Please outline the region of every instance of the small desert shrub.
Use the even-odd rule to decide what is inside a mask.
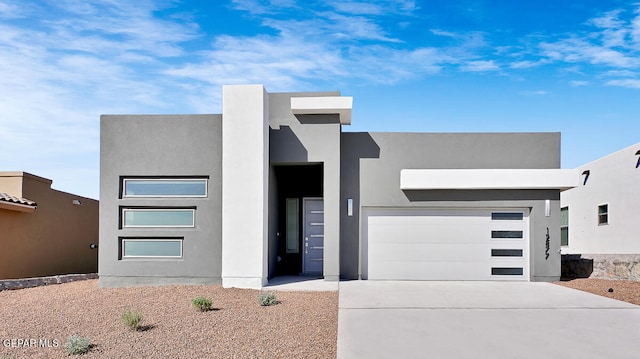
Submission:
[[[277,301],[274,293],[272,292],[260,292],[258,295],[258,301],[261,306],[269,306],[277,304]]]
[[[89,337],[83,338],[76,334],[72,334],[68,339],[65,345],[65,349],[69,355],[78,355],[86,353],[90,350],[91,346],[91,341]]]
[[[194,298],[192,301],[192,305],[197,309],[202,312],[208,311],[211,310],[212,304],[212,300],[202,296],[201,296]]]
[[[132,330],[138,330],[143,319],[143,316],[139,312],[130,310],[127,310],[122,313],[121,318],[123,322],[126,326]]]

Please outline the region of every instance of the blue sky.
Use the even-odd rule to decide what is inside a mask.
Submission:
[[[96,198],[99,184],[99,115],[104,114],[155,113],[219,113],[222,84],[262,83],[270,92],[336,90],[354,98],[353,123],[346,131],[494,132],[562,131],[562,167],[573,168],[640,141],[640,3],[631,1],[500,1],[324,0],[320,1],[272,0],[183,1],[77,0],[0,0],[0,170],[21,170],[54,179],[54,188]]]

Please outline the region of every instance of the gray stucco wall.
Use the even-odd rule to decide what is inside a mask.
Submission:
[[[101,120],[100,244],[99,249],[99,266],[100,286],[115,286],[180,283],[216,283],[220,281],[221,267],[221,115],[102,115]],[[120,199],[120,179],[127,176],[205,176],[209,177],[207,198],[136,198]],[[119,229],[119,206],[196,206],[196,228],[179,229],[159,228]],[[118,260],[119,237],[135,237],[165,236],[183,237],[183,259],[135,259]]]
[[[341,276],[346,279],[355,279],[359,276],[360,215],[363,207],[410,207],[433,208],[456,207],[482,208],[509,207],[531,208],[530,225],[531,280],[538,281],[557,280],[560,274],[559,190],[524,191],[520,190],[480,191],[400,191],[400,170],[416,168],[429,169],[479,169],[488,168],[539,169],[560,167],[560,133],[352,133],[344,132],[341,137],[341,251]],[[354,216],[347,216],[347,198],[352,198],[354,202]],[[545,259],[547,227],[550,234],[550,257]],[[551,217],[545,217],[545,200],[551,200]]]
[[[297,116],[292,115],[290,97],[331,96],[339,96],[338,92],[323,92],[321,93],[269,93],[270,125],[270,161],[272,165],[287,165],[310,163],[323,163],[324,211],[324,279],[329,280],[338,280],[340,273],[339,263],[340,221],[339,196],[340,190],[340,134],[341,128],[337,115]],[[277,240],[275,236],[276,230],[270,229],[270,244]]]

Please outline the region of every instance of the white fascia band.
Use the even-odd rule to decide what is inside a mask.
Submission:
[[[440,190],[447,189],[470,190],[509,189],[552,189],[565,190],[579,186],[580,178],[578,171],[574,169],[402,169],[400,176],[400,189],[405,190]]]

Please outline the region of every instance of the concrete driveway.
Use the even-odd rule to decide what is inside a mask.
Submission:
[[[640,358],[640,306],[618,301],[547,283],[509,282],[404,282],[382,281],[348,281],[340,283],[339,295],[338,358],[555,358]]]

